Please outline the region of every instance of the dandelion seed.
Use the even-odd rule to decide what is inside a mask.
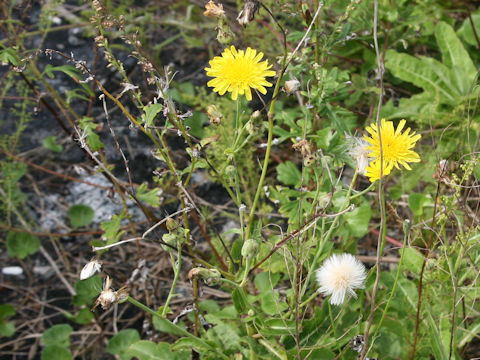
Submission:
[[[405,119],[400,121],[396,129],[394,127],[393,122],[382,119],[380,129],[381,133],[383,156],[383,161],[387,164],[386,168],[392,165],[399,169],[399,165],[403,165],[408,170],[412,170],[408,164],[410,162],[419,162],[420,158],[418,154],[412,150],[416,143],[422,137],[414,132],[410,133],[410,128],[407,128],[402,134],[402,131],[406,123]],[[373,124],[366,129],[370,136],[365,135],[364,138],[370,145],[366,148],[371,151],[369,156],[380,160],[380,144],[378,130],[376,124]]]
[[[227,92],[231,93],[231,98],[236,101],[239,95],[244,95],[250,102],[252,99],[251,89],[255,89],[264,94],[268,93],[265,87],[271,87],[272,83],[269,82],[264,78],[276,75],[275,71],[269,70],[272,65],[269,65],[267,60],[261,61],[264,54],[248,47],[246,50],[237,50],[233,45],[223,51],[222,55],[216,57],[209,62],[210,68],[205,68],[208,77],[215,77],[206,84],[214,88],[213,90],[223,96]]]
[[[370,151],[367,148],[368,144],[367,141],[362,138],[350,137],[352,144],[351,150],[349,152],[352,157],[356,162],[357,166],[356,167],[357,172],[365,176],[365,172],[368,165],[368,155]]]
[[[328,258],[316,272],[316,279],[320,286],[318,291],[325,296],[331,295],[330,302],[333,305],[339,305],[343,303],[347,295],[352,296],[356,298],[355,289],[364,288],[364,284],[366,277],[366,272],[363,264],[351,254],[343,253],[345,254],[335,254]]]

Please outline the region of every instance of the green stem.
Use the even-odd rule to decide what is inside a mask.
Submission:
[[[389,307],[392,299],[395,294],[403,263],[406,245],[406,243],[408,236],[408,231],[405,231],[404,234],[403,245],[400,260],[398,264],[397,269],[395,280],[389,297],[386,304],[380,320],[378,324],[372,337],[372,341],[370,347],[367,351],[366,356],[372,347],[378,333],[381,327]]]
[[[242,281],[238,286],[240,287],[244,287],[246,283],[248,277],[249,269],[251,265],[251,257],[247,257],[246,260],[245,266],[245,270],[244,275]]]
[[[172,284],[161,314],[164,317],[166,317],[168,307],[173,296],[179,276],[179,275],[181,271],[181,258],[182,260],[181,251],[181,245],[179,242],[177,245],[178,254],[177,265],[175,268],[175,256],[174,256],[172,251],[170,251],[171,260],[172,262],[172,266],[174,270],[174,276]]]
[[[300,298],[304,298],[303,297],[309,284],[310,279],[313,274],[314,270],[317,265],[318,260],[322,253],[323,249],[323,245],[329,240],[337,226],[341,215],[337,215],[334,220],[327,232],[323,238],[319,246],[312,262],[309,268],[302,290],[300,294]],[[346,197],[340,209],[340,213],[346,210],[349,205],[351,197],[352,190],[358,176],[358,172],[356,170],[349,187],[347,191]]]

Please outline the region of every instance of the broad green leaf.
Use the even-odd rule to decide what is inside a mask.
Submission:
[[[294,163],[290,161],[285,161],[287,162],[277,165],[277,179],[281,182],[286,185],[299,186],[301,182],[301,172]]]
[[[232,300],[236,311],[241,314],[245,312],[249,306],[244,293],[244,289],[235,288],[232,293]]]
[[[405,261],[404,267],[416,275],[420,274],[423,263],[424,256],[417,250],[411,247],[406,247],[399,250],[400,254],[404,253],[404,263]]]
[[[461,27],[458,29],[457,34],[463,38],[465,42],[473,46],[477,46],[477,39],[473,30],[472,25],[469,18],[467,17],[463,22]],[[472,18],[476,33],[480,35],[480,13],[475,13],[477,14],[471,14],[471,18]]]
[[[153,322],[154,326],[156,330],[174,335],[178,336],[182,336],[195,337],[195,336],[191,334],[186,330],[178,325],[172,323],[172,322],[165,318],[163,318],[159,316],[155,316]]]
[[[124,231],[120,231],[121,223],[125,216],[123,210],[120,214],[112,216],[111,220],[102,222],[101,224],[101,228],[104,232],[103,236],[107,239],[107,243],[113,243],[117,242],[121,235],[123,235]]]
[[[284,303],[279,301],[279,297],[277,291],[267,290],[260,295],[261,307],[264,312],[269,315],[275,315],[281,312],[287,308],[287,305]]]
[[[73,297],[72,301],[74,305],[79,306],[86,305],[90,305],[94,299],[98,296],[102,289],[102,281],[101,277],[97,274],[85,280],[79,280],[75,283],[75,287],[76,295]]]
[[[157,344],[157,348],[161,353],[165,354],[165,358],[167,358],[170,360],[191,360],[191,350],[194,349],[198,350],[202,348],[202,344],[196,344],[193,342],[190,343],[190,347],[186,349],[188,351],[173,351],[176,345],[181,341],[185,341],[186,347],[188,342],[187,340],[191,340],[191,338],[180,338],[175,344],[171,345],[170,344],[161,342]]]
[[[60,360],[73,360],[73,357],[69,350],[64,347],[57,345],[47,345],[42,351],[41,360],[53,360],[51,359]]]
[[[16,313],[15,309],[12,305],[6,304],[2,304],[4,305],[0,305],[0,321],[2,321],[8,317],[14,316]]]
[[[262,272],[255,276],[254,282],[256,287],[259,291],[261,293],[268,290],[273,289],[278,282],[280,278],[280,274],[269,274],[269,272]]]
[[[131,344],[128,348],[128,354],[136,357],[140,360],[161,360],[165,359],[164,354],[160,350],[155,343],[145,340],[140,340]]]
[[[161,103],[156,103],[154,104],[148,105],[143,107],[144,113],[142,116],[142,121],[145,125],[146,127],[150,127],[154,125],[154,120],[157,114],[162,111],[163,107]]]
[[[4,321],[0,322],[0,337],[11,337],[15,332],[15,324],[12,322],[7,322]]]
[[[109,340],[107,347],[107,352],[111,354],[116,355],[122,360],[130,360],[133,356],[127,353],[130,345],[140,340],[140,336],[137,330],[133,329],[125,329],[120,331],[114,336]]]
[[[441,51],[444,64],[448,67],[452,69],[455,74],[456,86],[462,94],[466,94],[470,88],[477,72],[475,67],[469,55],[452,27],[443,21],[440,21],[435,28],[435,36]]]
[[[70,346],[70,335],[73,330],[71,326],[67,324],[59,324],[53,326],[44,332],[42,336],[42,340],[45,346],[52,345],[58,345],[56,346],[66,347]]]
[[[25,233],[14,232],[10,231],[7,236],[6,243],[7,250],[10,257],[18,256],[21,259],[23,259],[30,255],[35,254],[40,248],[41,244],[39,239],[35,236],[31,234]]]
[[[172,358],[175,353],[185,354],[185,352],[181,350],[185,350],[196,349],[197,351],[202,350],[208,350],[209,348],[210,347],[206,347],[204,342],[194,338],[184,338],[186,337],[178,339],[174,344],[171,345],[171,350],[179,350],[179,351],[176,352],[171,354]]]
[[[352,211],[343,215],[345,219],[346,223],[346,227],[351,234],[356,237],[362,237],[368,232],[368,228],[371,217],[371,207],[369,203],[365,201],[360,206],[356,208]]]
[[[60,153],[63,149],[63,147],[62,145],[57,143],[56,136],[48,136],[42,140],[42,145],[46,148],[54,152]]]
[[[431,201],[425,194],[417,193],[411,193],[408,198],[408,203],[410,208],[414,214],[415,215],[419,216],[423,214],[423,207],[428,204],[432,202]]]
[[[235,326],[228,323],[224,322],[215,326],[207,331],[213,332],[220,341],[224,349],[230,352],[235,349],[239,349],[240,345],[238,340],[240,339]]]
[[[76,228],[80,227],[85,226],[91,223],[94,217],[95,213],[93,209],[89,206],[81,204],[77,204],[70,207],[68,211],[68,215],[72,226]]]
[[[187,118],[184,122],[185,125],[190,127],[190,130],[187,132],[197,138],[201,139],[203,138],[205,133],[204,126],[204,125],[208,123],[208,117],[205,113],[201,112],[195,112],[191,117]]]
[[[435,73],[430,64],[412,56],[403,53],[399,53],[393,50],[388,50],[386,53],[385,67],[389,70],[397,77],[404,81],[412,83],[416,86],[431,94],[432,99],[434,102],[436,97],[445,101],[451,104],[456,104],[456,97],[450,93],[448,85]]]
[[[139,200],[144,202],[151,206],[156,207],[158,207],[160,203],[160,189],[156,188],[149,191],[146,183],[142,183],[137,189],[137,191],[136,195]]]

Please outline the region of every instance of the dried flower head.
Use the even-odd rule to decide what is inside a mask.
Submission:
[[[298,90],[300,86],[300,82],[298,80],[294,79],[293,80],[289,80],[284,83],[284,89],[286,93],[290,95]]]
[[[113,291],[111,288],[112,280],[108,275],[104,283],[103,289],[97,299],[93,308],[94,310],[100,304],[103,310],[107,309],[113,304],[122,302],[128,298],[128,293],[125,287],[123,287],[117,291]]]
[[[101,264],[97,259],[93,259],[85,265],[81,271],[80,276],[80,280],[85,280],[93,276],[96,272],[100,272],[101,270]]]
[[[223,5],[221,4],[216,4],[211,0],[205,5],[205,10],[203,14],[204,16],[211,17],[216,18],[214,17],[219,17],[225,15],[225,11],[223,9]]]
[[[419,162],[420,158],[418,154],[412,150],[416,143],[422,137],[414,132],[410,133],[410,128],[407,128],[402,134],[402,131],[406,123],[405,119],[400,121],[396,129],[394,127],[393,122],[382,119],[380,128],[383,154],[383,160],[387,163],[386,168],[392,165],[399,169],[399,164],[410,170],[409,162]],[[370,145],[366,148],[371,151],[369,157],[380,159],[380,144],[377,126],[374,122],[372,125],[367,127],[366,130],[370,135],[370,137],[365,134],[364,138]]]
[[[330,302],[333,305],[339,305],[343,303],[347,295],[356,297],[354,289],[364,288],[364,282],[366,278],[366,272],[363,264],[351,254],[343,253],[345,254],[335,254],[328,258],[316,272],[316,279],[320,286],[319,291],[325,296],[331,295]]]
[[[248,47],[246,50],[237,50],[233,45],[223,51],[222,55],[216,57],[209,62],[210,68],[205,68],[208,77],[215,77],[206,84],[215,89],[212,89],[222,95],[229,91],[233,100],[237,100],[238,95],[245,95],[248,101],[252,100],[251,88],[256,89],[264,95],[267,91],[265,86],[269,87],[273,85],[264,78],[275,75],[275,71],[267,70],[271,68],[267,60],[261,61],[264,54]]]
[[[243,9],[242,9],[237,17],[237,20],[240,25],[245,26],[254,19],[256,11],[257,13],[258,11],[260,6],[260,2],[257,0],[246,0]]]

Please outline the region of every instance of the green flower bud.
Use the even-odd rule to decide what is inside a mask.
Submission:
[[[257,254],[259,249],[259,245],[257,241],[253,239],[249,239],[244,242],[241,252],[241,255],[245,258],[249,259],[254,258]]]

